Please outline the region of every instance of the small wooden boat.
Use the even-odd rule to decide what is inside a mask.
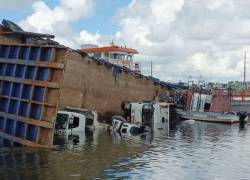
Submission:
[[[246,113],[244,116],[239,116],[238,114],[232,113],[222,113],[208,112],[190,111],[177,111],[177,113],[180,119],[185,120],[194,119],[192,120],[208,122],[223,123],[228,123],[230,124],[235,123],[239,123],[241,117],[241,121],[247,122],[248,116]]]

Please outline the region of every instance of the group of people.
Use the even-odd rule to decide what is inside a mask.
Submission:
[[[176,105],[180,105],[182,106],[182,110],[185,111],[186,111],[186,102],[187,100],[186,93],[180,93],[174,92],[174,93],[169,95],[169,97],[167,94],[163,95],[163,102],[174,103]]]

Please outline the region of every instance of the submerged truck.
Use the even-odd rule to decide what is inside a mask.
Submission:
[[[76,133],[80,132],[85,133],[85,130],[94,130],[98,128],[98,116],[96,111],[91,110],[76,108],[66,107],[62,109],[64,110],[58,111],[57,116],[55,123],[55,134],[61,134]]]
[[[117,132],[124,134],[128,133],[133,134],[138,134],[142,133],[146,131],[151,131],[155,133],[156,133],[160,130],[162,130],[168,132],[169,130],[170,124],[171,124],[176,121],[175,105],[170,103],[156,102],[153,103],[149,102],[123,102],[121,106],[124,112],[124,118],[118,116],[114,116],[112,119],[112,129]]]
[[[154,130],[161,129],[165,129],[165,127],[169,127],[169,124],[174,122],[175,120],[175,110],[176,106],[175,105],[171,103],[157,102],[152,103],[150,102],[144,102],[146,103],[140,102],[132,102],[134,103],[130,103],[130,106],[126,105],[123,110],[124,110],[125,118],[126,118],[128,122],[133,123],[139,125],[148,126],[152,128]]]
[[[69,148],[73,147],[75,145],[83,145],[86,143],[86,139],[91,136],[91,139],[94,139],[93,143],[95,144],[97,142],[97,138],[99,131],[98,115],[96,111],[84,109],[74,108],[70,107],[66,107],[59,111],[58,110],[57,116],[55,122],[54,140],[54,144],[55,146],[59,145],[63,145],[68,147]]]

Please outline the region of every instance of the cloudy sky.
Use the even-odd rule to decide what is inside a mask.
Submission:
[[[243,61],[244,51],[247,51],[248,61],[247,65],[250,67],[250,45],[250,1],[246,0],[21,0],[0,0],[0,17],[12,20],[22,26],[24,30],[55,34],[57,41],[72,48],[79,49],[81,44],[88,43],[92,43],[100,45],[106,45],[113,40],[120,45],[125,45],[136,49],[141,53],[134,58],[142,63],[142,71],[145,75],[150,73],[150,61],[153,60],[153,75],[165,81],[173,81],[177,82],[181,80],[186,82],[190,78],[196,80],[201,76],[205,81],[222,82],[226,82],[232,80],[243,80]],[[250,71],[247,71],[247,80],[250,80]]]

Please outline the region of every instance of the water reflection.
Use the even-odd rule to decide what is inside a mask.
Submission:
[[[143,151],[147,146],[141,142],[134,143],[134,141],[126,140],[126,141],[118,140],[105,131],[92,133],[90,132],[85,135],[80,134],[76,135],[59,136],[55,136],[55,149],[51,150],[23,148],[2,148],[0,151],[0,160],[1,164],[0,169],[0,179],[73,179],[88,179],[93,178],[97,175],[104,176],[107,167],[123,158],[123,157],[132,158]],[[138,141],[137,137],[135,141]]]
[[[55,136],[55,146],[54,150],[46,149],[18,148],[0,148],[0,179],[58,179],[62,180],[71,179],[114,179],[118,178],[125,179],[243,179],[247,179],[250,175],[249,169],[250,163],[250,141],[249,126],[245,126],[245,129],[240,129],[238,125],[228,125],[198,122],[190,121],[186,121],[174,127],[171,127],[169,132],[158,132],[153,134],[149,133],[134,137],[121,136],[117,134],[109,133],[104,130],[79,134],[63,136]]]
[[[137,179],[216,179],[248,179],[250,173],[248,170],[249,166],[250,154],[246,149],[249,149],[249,134],[247,130],[243,131],[239,130],[238,125],[229,125],[197,122],[187,123],[184,122],[178,126],[178,128],[170,132],[170,136],[152,140],[152,147],[148,150],[143,152],[142,156],[132,160],[125,164],[122,163],[111,166],[107,177],[116,178],[122,174],[126,174],[126,177]],[[134,164],[138,167],[128,170],[124,167],[130,167]],[[120,173],[119,168],[123,169],[122,173]],[[246,129],[250,129],[247,126]]]
[[[85,147],[91,148],[95,148],[98,142],[99,131],[97,129],[96,131],[76,132],[73,134],[69,134],[55,135],[54,138],[54,145],[58,150],[58,148],[61,149],[81,149]]]

